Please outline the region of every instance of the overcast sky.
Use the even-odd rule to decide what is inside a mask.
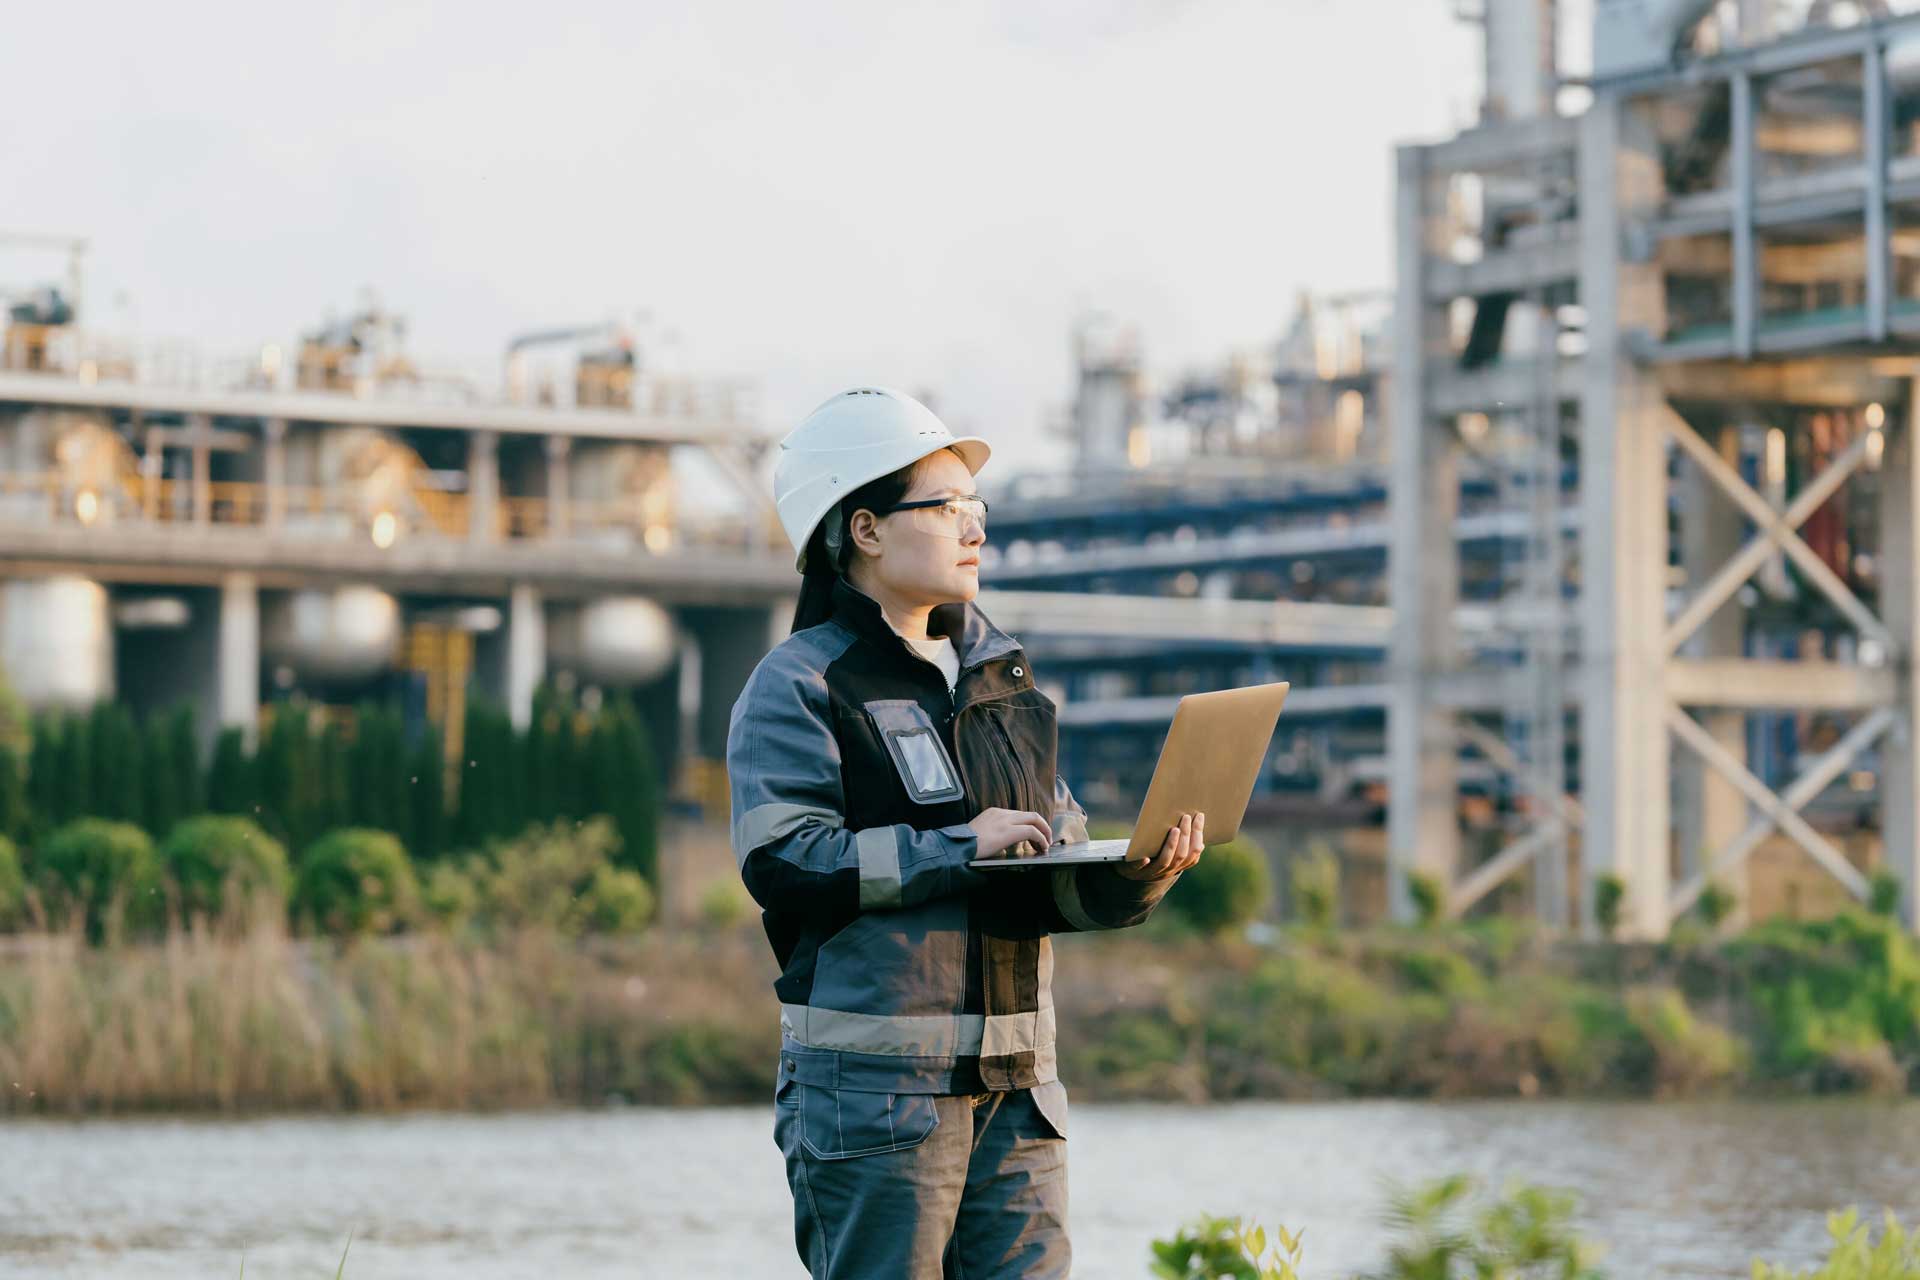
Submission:
[[[768,420],[783,428],[840,385],[869,380],[934,391],[952,425],[984,433],[1021,465],[1051,460],[1036,431],[1071,397],[1070,327],[1076,314],[1100,309],[1139,327],[1155,370],[1208,362],[1275,337],[1300,288],[1343,290],[1389,284],[1391,142],[1438,136],[1467,120],[1478,71],[1473,33],[1452,20],[1453,0],[899,0],[485,5],[383,1],[313,5],[33,5],[10,14],[0,73],[10,109],[0,115],[0,228],[87,235],[92,323],[233,350],[286,341],[368,288],[410,320],[412,352],[423,359],[489,364],[514,332],[644,310],[682,336],[677,362],[761,383]],[[3,255],[0,285],[58,270]]]

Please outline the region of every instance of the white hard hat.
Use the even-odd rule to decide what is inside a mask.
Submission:
[[[952,449],[975,475],[989,459],[991,447],[979,437],[955,437],[930,408],[900,391],[866,385],[843,391],[826,400],[781,442],[774,480],[775,501],[781,523],[797,552],[796,567],[804,571],[807,542],[824,517],[853,490],[944,449]]]

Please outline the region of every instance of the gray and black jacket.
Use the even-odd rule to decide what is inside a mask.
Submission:
[[[1036,688],[1022,649],[971,604],[938,607],[929,628],[952,639],[962,668],[951,695],[942,673],[895,634],[875,601],[841,581],[830,621],[789,636],[760,662],[733,710],[727,754],[735,854],[782,971],[774,986],[783,1007],[780,1083],[905,1095],[1030,1088],[1056,1080],[1055,1018],[1050,989],[1052,932],[1129,927],[1146,918],[1171,881],[1128,881],[1109,864],[1030,872],[984,872],[967,868],[977,843],[967,823],[984,808],[998,807],[1050,814],[1056,838],[1083,837],[1085,815],[1056,773],[1057,727],[1054,703]]]

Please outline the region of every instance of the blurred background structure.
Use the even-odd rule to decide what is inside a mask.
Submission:
[[[1147,339],[1118,317],[1089,314],[1076,329],[1070,471],[986,478],[994,505],[984,607],[1028,643],[1063,716],[1063,770],[1100,814],[1130,817],[1178,695],[1230,684],[1289,678],[1296,687],[1257,791],[1250,828],[1282,862],[1323,846],[1340,853],[1347,918],[1411,915],[1416,892],[1439,893],[1449,913],[1523,912],[1559,928],[1592,927],[1597,886],[1624,891],[1628,931],[1658,937],[1712,887],[1753,913],[1811,912],[1864,893],[1876,868],[1901,877],[1912,923],[1920,783],[1912,437],[1920,280],[1920,22],[1882,3],[1614,3],[1574,13],[1548,0],[1487,0],[1460,15],[1485,33],[1481,120],[1456,137],[1399,150],[1395,291],[1298,297],[1272,345],[1172,379],[1153,373]],[[440,730],[456,787],[467,699],[496,699],[524,727],[538,686],[636,696],[686,812],[723,825],[726,715],[747,671],[786,628],[793,562],[767,506],[767,452],[782,426],[760,421],[748,386],[656,371],[637,325],[617,321],[528,332],[508,342],[497,377],[449,376],[415,356],[403,318],[371,299],[299,338],[224,364],[96,331],[83,307],[83,241],[14,237],[46,260],[39,277],[0,281],[8,317],[0,375],[0,667],[34,707],[198,703],[202,735],[256,727],[275,703],[390,703]]]
[[[450,783],[457,785],[468,696],[495,700],[524,729],[542,682],[572,693],[632,695],[662,748],[696,761],[721,755],[732,698],[786,616],[774,605],[792,592],[792,564],[755,465],[769,443],[745,384],[656,375],[632,327],[614,323],[527,333],[508,344],[498,387],[437,373],[412,357],[403,318],[371,302],[306,332],[290,352],[271,344],[246,361],[207,364],[91,331],[77,302],[84,243],[40,241],[66,258],[64,282],[10,292],[0,405],[0,667],[30,707],[82,710],[115,699],[143,718],[184,700],[196,708],[204,748],[224,726],[256,735],[264,710],[285,702],[343,709],[369,702],[401,706],[413,731],[429,721],[442,732]]]

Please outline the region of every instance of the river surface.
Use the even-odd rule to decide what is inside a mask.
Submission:
[[[766,1109],[733,1108],[384,1117],[0,1122],[0,1277],[235,1277],[259,1278],[332,1276],[349,1232],[354,1236],[345,1274],[354,1280],[637,1277],[803,1277],[791,1248],[789,1200]],[[1076,1107],[1072,1118],[1071,1189],[1077,1277],[1144,1277],[1147,1242],[1200,1212],[1243,1213],[1305,1229],[1309,1277],[1348,1277],[1381,1261],[1383,1183],[1467,1171],[1495,1181],[1523,1179],[1577,1191],[1588,1235],[1611,1244],[1605,1268],[1611,1277],[1745,1277],[1751,1256],[1804,1265],[1823,1252],[1825,1209],[1848,1204],[1920,1217],[1920,1103],[1843,1102],[1771,1103],[1369,1103]]]

